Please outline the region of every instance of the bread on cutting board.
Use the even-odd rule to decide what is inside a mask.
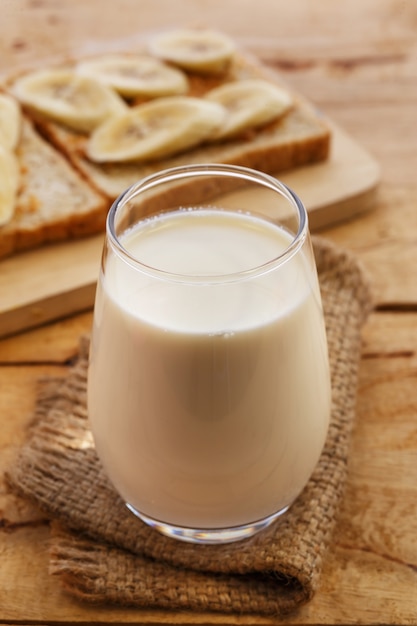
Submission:
[[[276,76],[247,54],[233,46],[229,55],[220,68],[189,67],[173,58],[157,60],[170,68],[174,68],[184,74],[187,85],[177,97],[204,100],[219,87],[237,83],[250,85],[259,81],[273,85],[284,94],[288,94],[291,103],[284,112],[272,119],[223,138],[204,137],[195,144],[161,156],[152,156],[120,160],[92,158],[89,143],[97,128],[108,122],[108,117],[91,129],[84,122],[79,128],[49,114],[21,96],[17,87],[22,76],[7,81],[7,89],[20,103],[24,112],[21,138],[16,150],[21,172],[21,180],[14,215],[8,223],[0,227],[0,258],[21,250],[40,246],[46,242],[84,236],[103,230],[107,211],[112,201],[129,186],[144,176],[165,168],[194,163],[218,163],[242,165],[272,174],[328,159],[331,136],[330,130],[320,116],[309,104],[280,84]],[[125,109],[115,107],[114,116],[121,116],[157,100],[167,102],[170,96],[149,96],[126,94],[114,89],[114,96],[124,104]],[[153,56],[152,48],[125,52],[128,59],[135,55]],[[80,60],[65,63],[64,71],[77,72]]]

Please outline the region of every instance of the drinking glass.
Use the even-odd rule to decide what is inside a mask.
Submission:
[[[327,345],[317,274],[310,240],[306,210],[297,195],[273,177],[251,169],[225,165],[194,165],[157,172],[137,182],[118,198],[109,211],[103,255],[96,296],[88,378],[88,410],[96,451],[110,480],[130,510],[143,521],[168,536],[197,543],[219,543],[245,539],[269,525],[290,507],[310,478],[324,446],[330,415],[330,384]]]

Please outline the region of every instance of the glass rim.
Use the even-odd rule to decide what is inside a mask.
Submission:
[[[169,168],[153,173],[135,182],[117,197],[110,207],[106,221],[106,235],[113,251],[125,262],[133,268],[165,280],[197,283],[228,282],[245,279],[266,273],[279,267],[291,258],[301,249],[308,235],[308,215],[304,205],[296,193],[280,180],[266,173],[253,169],[241,166],[225,164],[192,164]],[[285,250],[271,259],[261,264],[238,272],[208,275],[188,274],[172,272],[148,265],[142,262],[125,248],[115,230],[115,222],[118,211],[129,201],[133,199],[141,193],[164,183],[189,178],[195,178],[209,175],[238,178],[244,181],[255,183],[278,193],[290,202],[297,211],[299,219],[298,229]],[[273,225],[277,225],[273,220],[267,218],[261,214],[244,210],[249,214],[264,220]],[[158,213],[144,216],[143,221],[155,215],[163,215],[163,210]],[[237,214],[238,210],[233,209]]]

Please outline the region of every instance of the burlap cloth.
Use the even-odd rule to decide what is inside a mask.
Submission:
[[[248,540],[219,546],[202,546],[180,542],[163,536],[146,526],[129,512],[108,481],[95,454],[87,424],[86,399],[86,377],[88,341],[82,340],[79,357],[66,379],[43,381],[36,411],[27,442],[8,473],[9,484],[14,491],[35,501],[52,519],[51,534],[50,570],[73,596],[95,602],[108,602],[139,607],[151,607],[281,615],[311,599],[318,585],[323,557],[330,540],[346,478],[349,441],[354,416],[360,347],[360,329],[370,309],[369,286],[354,258],[315,238],[314,245],[325,314],[331,366],[333,402],[331,423],[326,445],[314,474],[303,492],[288,512],[266,530]]]

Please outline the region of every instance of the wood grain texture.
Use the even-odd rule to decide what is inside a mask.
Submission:
[[[353,0],[344,4],[326,0],[292,0],[258,0],[256,6],[245,0],[175,0],[142,0],[139,19],[136,0],[118,0],[116,17],[111,17],[112,5],[107,2],[99,12],[96,0],[4,0],[2,7],[0,62],[3,67],[30,61],[33,55],[48,58],[53,50],[63,54],[71,44],[88,40],[90,33],[104,42],[134,38],[141,28],[149,29],[195,21],[222,27],[246,42],[269,63],[280,70],[291,85],[311,99],[378,160],[382,168],[382,181],[375,210],[343,224],[322,231],[322,235],[357,254],[372,279],[377,308],[364,329],[356,424],[352,443],[348,484],[330,554],[326,560],[319,591],[307,606],[282,621],[231,616],[124,610],[82,605],[65,596],[48,573],[48,526],[41,513],[8,493],[0,479],[0,623],[33,623],[256,624],[392,624],[409,625],[417,623],[417,421],[417,200],[415,115],[417,95],[417,4],[398,0]],[[43,374],[63,374],[77,349],[79,335],[89,331],[92,314],[88,312],[0,341],[0,475],[24,439],[35,397],[36,381]]]

